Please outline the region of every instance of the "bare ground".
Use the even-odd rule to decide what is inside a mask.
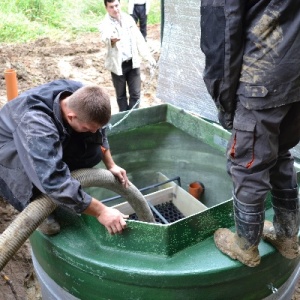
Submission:
[[[65,40],[55,41],[48,38],[36,40],[35,42],[23,44],[0,44],[0,69],[3,70],[11,68],[17,70],[18,86],[19,93],[28,89],[55,79],[63,78],[77,80],[87,83],[97,84],[106,88],[111,97],[112,109],[113,113],[117,113],[118,109],[111,80],[110,73],[104,69],[105,50],[100,41],[99,33],[92,33],[81,36],[74,40]],[[42,300],[40,289],[33,268],[30,253],[30,244],[28,240],[5,267],[0,274],[0,300]],[[150,71],[147,63],[143,63],[141,67],[142,75],[142,87],[143,93],[140,107],[145,107],[162,103],[155,95],[158,69]],[[148,26],[148,44],[156,60],[159,60],[160,50],[160,25]],[[17,212],[11,206],[0,200],[0,233],[4,231],[16,216]],[[7,101],[4,74],[3,72],[0,76],[1,87],[0,90],[0,107]],[[293,300],[300,299],[300,282],[292,299]]]

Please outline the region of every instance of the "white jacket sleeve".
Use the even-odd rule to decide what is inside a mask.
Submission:
[[[156,63],[145,40],[143,36],[137,26],[136,25],[135,31],[134,29],[136,41],[139,54],[142,58],[146,60],[152,65],[153,65]]]
[[[146,15],[148,15],[150,11],[150,0],[146,0]]]
[[[133,13],[134,7],[134,0],[128,0],[128,14],[132,15],[131,14]]]
[[[116,36],[115,27],[113,26],[112,25],[109,20],[108,15],[106,15],[103,20],[100,24],[99,26],[99,30],[101,35],[101,41],[105,43],[105,45],[110,45],[112,36]]]

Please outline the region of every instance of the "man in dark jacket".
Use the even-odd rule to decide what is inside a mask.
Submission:
[[[126,225],[125,216],[117,210],[106,206],[83,191],[79,182],[70,176],[70,170],[92,167],[102,160],[110,172],[116,176],[126,188],[129,184],[126,171],[115,164],[111,156],[104,126],[108,123],[111,116],[110,98],[99,86],[84,86],[78,82],[67,80],[57,80],[31,89],[4,105],[0,112],[0,196],[6,200],[18,210],[22,211],[35,196],[39,192],[46,194],[59,205],[65,206],[77,213],[85,213],[96,217],[107,229],[112,234],[121,232]]]
[[[220,1],[201,0],[201,48],[206,57],[206,64],[204,78],[207,88],[218,109],[220,123],[226,129],[232,129],[232,135],[227,147],[228,170],[233,182],[233,198],[236,229],[236,234],[227,229],[218,229],[215,234],[215,243],[220,250],[231,257],[251,267],[257,266],[260,262],[258,247],[261,237],[275,246],[282,255],[290,259],[298,257],[300,252],[298,242],[299,220],[299,208],[297,178],[290,149],[298,144],[300,136],[300,2],[291,0]],[[265,221],[264,202],[269,190],[271,194],[274,213],[273,223]]]

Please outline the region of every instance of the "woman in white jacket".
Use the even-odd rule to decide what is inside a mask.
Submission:
[[[131,16],[121,11],[120,3],[119,0],[104,0],[104,4],[106,8],[107,13],[100,25],[101,38],[107,48],[105,67],[111,72],[113,84],[116,92],[118,106],[120,111],[128,110],[135,106],[137,109],[138,105],[137,103],[140,98],[141,83],[140,70],[140,66],[141,60],[140,56],[149,62],[151,66],[155,66],[156,62],[152,56],[148,47],[144,39],[135,22]],[[128,85],[129,99],[129,103],[127,97],[127,87]]]

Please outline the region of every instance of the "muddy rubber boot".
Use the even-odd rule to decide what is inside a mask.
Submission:
[[[245,265],[250,266],[248,267],[253,267],[257,266],[260,262],[260,257],[259,252],[257,246],[253,246],[245,250],[245,240],[239,238],[237,235],[226,228],[220,228],[215,232],[214,236],[214,240],[216,245],[219,250],[233,259],[238,260]]]
[[[48,235],[54,235],[60,232],[60,226],[58,222],[57,222],[52,214],[50,214],[37,229],[38,230],[42,232],[43,234]]]
[[[217,230],[214,235],[214,240],[217,247],[219,249],[224,253],[233,259],[239,260],[242,263],[250,267],[256,267],[260,262],[260,257],[258,249],[258,245],[262,234],[264,218],[264,202],[250,205],[240,202],[234,195],[234,202],[233,200],[235,217],[236,233],[231,232],[229,229],[223,228]]]
[[[265,221],[263,233],[262,238],[267,242],[273,245],[281,254],[283,256],[289,259],[293,259],[298,257],[300,254],[300,252],[298,240],[298,236],[296,236],[289,238],[283,236],[281,237],[276,235],[275,230],[273,223],[269,221]]]
[[[262,238],[267,242],[271,244],[285,257],[289,259],[297,258],[300,254],[298,232],[299,232],[300,220],[299,209],[298,190],[296,189],[292,189],[288,190],[271,190],[272,198],[271,198],[274,211],[274,215],[273,222],[265,221],[263,233]]]

